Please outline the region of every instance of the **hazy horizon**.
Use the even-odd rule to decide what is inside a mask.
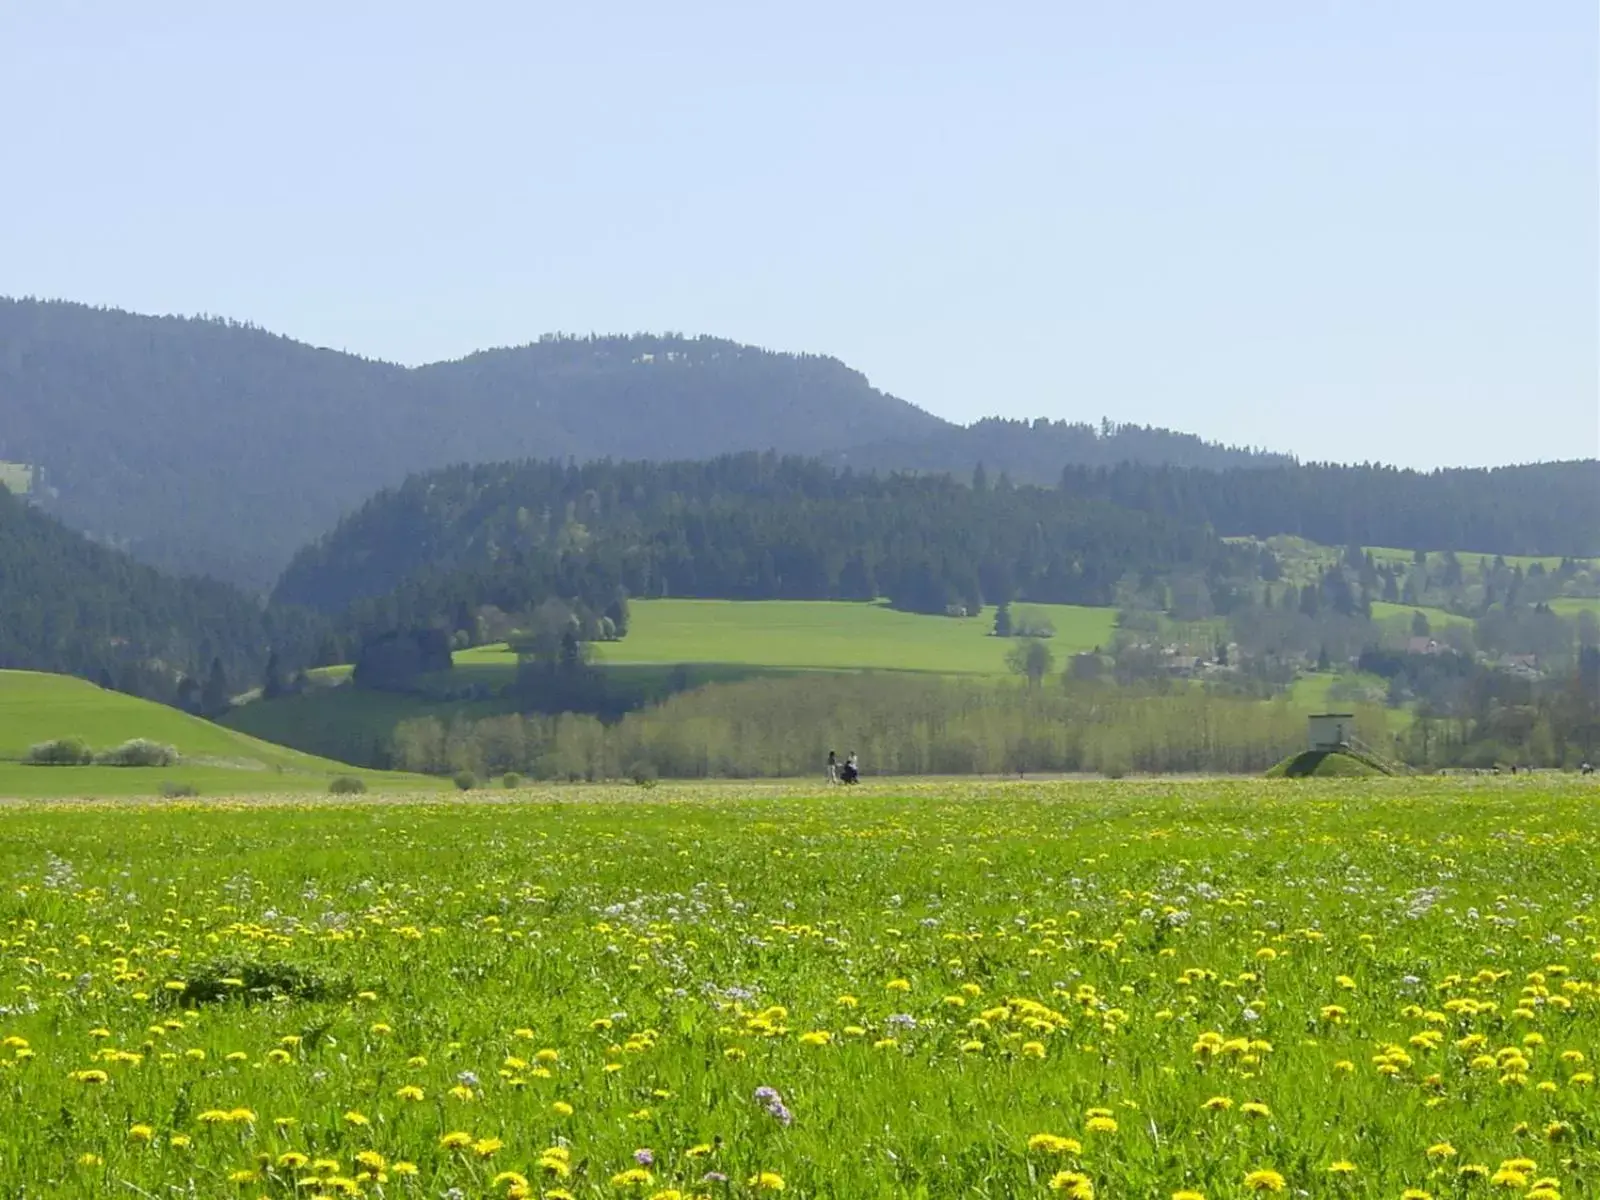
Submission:
[[[1597,13],[1577,0],[1512,11],[1484,0],[1342,10],[1245,1],[1201,12],[1173,2],[1116,12],[1020,3],[980,14],[950,6],[821,6],[794,17],[712,2],[670,11],[624,2],[601,14],[483,2],[444,15],[416,3],[225,10],[187,0],[140,12],[100,0],[0,12],[0,98],[20,115],[7,150],[15,184],[0,198],[0,290],[143,312],[224,315],[312,344],[414,366],[564,331],[680,331],[840,359],[885,391],[962,425],[985,416],[1155,425],[1321,461],[1487,466],[1600,455],[1600,184],[1597,180]]]

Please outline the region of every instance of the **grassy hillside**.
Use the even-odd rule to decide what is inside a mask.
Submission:
[[[1372,603],[1372,618],[1377,623],[1399,617],[1409,621],[1414,613],[1420,612],[1426,615],[1434,634],[1451,625],[1471,627],[1474,623],[1472,618],[1451,612],[1441,608],[1399,604],[1380,601]]]
[[[609,666],[708,664],[779,670],[900,670],[952,675],[1007,675],[1006,656],[1017,642],[992,636],[994,610],[963,619],[900,612],[883,605],[822,601],[654,600],[632,604],[630,633],[623,641],[596,644],[596,660]],[[1057,630],[1048,642],[1058,659],[1112,643],[1116,617],[1115,609],[1021,603],[1015,610],[1044,614]],[[457,672],[484,683],[511,677],[517,657],[505,645],[491,645],[456,654]]]
[[[737,602],[686,600],[663,600],[633,604],[631,629],[626,640],[600,646],[600,661],[622,663],[721,663],[797,669],[889,669],[954,674],[1005,674],[1005,657],[1015,642],[991,636],[994,612],[990,608],[977,618],[957,619],[899,612],[880,605],[794,601]],[[1108,608],[1023,604],[1016,608],[1048,615],[1057,632],[1049,643],[1058,657],[1110,644],[1116,613]]]
[[[30,672],[0,671],[0,797],[155,794],[167,782],[192,785],[207,795],[253,792],[323,791],[334,774],[360,774],[373,786],[393,789],[437,786],[433,781],[405,775],[355,771],[345,765],[266,742],[166,707],[99,688],[76,678]],[[21,762],[31,745],[56,738],[78,736],[100,750],[134,738],[145,738],[177,747],[185,762],[172,768],[36,767]]]
[[[1580,612],[1587,611],[1600,618],[1600,599],[1592,598],[1560,598],[1552,601],[1550,606],[1556,613],[1569,618],[1575,618]]]
[[[0,485],[16,495],[28,495],[32,490],[34,478],[34,469],[29,465],[20,463],[0,461]]]

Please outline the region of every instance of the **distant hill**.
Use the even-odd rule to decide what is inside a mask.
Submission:
[[[703,461],[569,464],[527,461],[456,467],[419,475],[377,496],[295,557],[276,588],[275,601],[336,614],[356,604],[355,624],[365,633],[455,620],[454,629],[469,629],[471,612],[485,605],[521,613],[554,596],[604,610],[620,590],[633,597],[889,601],[907,611],[940,613],[1018,598],[1056,604],[1109,604],[1119,581],[1131,572],[1206,571],[1240,555],[1192,521],[1146,514],[1033,486],[972,487],[943,475],[874,475],[834,470],[815,460],[747,453]]]
[[[255,599],[229,585],[207,580],[172,579],[120,552],[97,544],[0,488],[0,667],[62,672],[111,683],[127,691],[168,700],[178,699],[180,679],[205,680],[216,661],[227,679],[244,685],[258,681],[270,654],[277,648],[302,663],[311,651],[320,622],[309,614],[283,609],[266,612]]]
[[[969,426],[945,425],[922,434],[856,447],[833,456],[835,462],[862,470],[899,470],[967,474],[981,463],[990,475],[1005,471],[1015,482],[1054,485],[1065,466],[1110,467],[1125,463],[1215,470],[1294,466],[1293,457],[1255,449],[1220,445],[1186,433],[1103,420],[1098,426],[1079,422],[986,418]]]
[[[992,473],[1051,484],[1067,463],[1156,462],[1211,467],[1284,462],[1162,431],[996,421],[962,430],[873,387],[863,375],[828,357],[776,353],[715,338],[664,336],[552,338],[412,370],[308,345],[233,321],[143,316],[69,303],[0,299],[0,458],[40,466],[48,485],[37,500],[74,527],[170,571],[210,575],[264,592],[294,553],[375,492],[421,470],[508,458],[703,459],[753,448],[831,458],[856,468],[968,472],[981,460]]]

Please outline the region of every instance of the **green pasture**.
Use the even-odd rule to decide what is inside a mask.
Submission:
[[[27,495],[32,491],[35,471],[31,465],[19,463],[0,461],[0,486],[17,495]]]
[[[486,802],[11,805],[0,828],[0,886],[11,909],[0,975],[0,1194],[19,1197],[372,1197],[556,1200],[1002,1200],[1290,1200],[1561,1200],[1593,1196],[1600,1171],[1595,1075],[1600,1045],[1600,946],[1592,897],[1600,785],[1548,777],[1499,781],[1386,779],[1014,784],[869,784],[855,790],[781,787],[542,788]]]
[[[1581,612],[1590,612],[1600,619],[1600,598],[1578,598],[1566,597],[1551,601],[1550,606],[1552,610],[1561,615],[1570,618],[1574,618]]]
[[[1409,623],[1414,613],[1421,612],[1428,620],[1434,635],[1451,626],[1473,627],[1474,622],[1472,618],[1434,607],[1400,604],[1378,601],[1372,603],[1372,619],[1380,623],[1399,617]]]
[[[156,793],[165,783],[190,784],[208,795],[241,792],[325,790],[333,775],[359,774],[374,788],[436,788],[436,781],[397,774],[355,771],[341,763],[262,740],[161,705],[103,689],[77,678],[32,672],[0,671],[0,796],[135,795]],[[31,745],[63,737],[80,737],[99,751],[139,737],[174,746],[185,760],[179,766],[163,768],[62,767],[29,766],[22,762]]]
[[[725,663],[756,667],[839,670],[869,669],[979,675],[1006,674],[1005,656],[1016,642],[991,636],[994,608],[970,619],[902,613],[881,604],[793,601],[656,600],[633,603],[628,638],[598,647],[600,661],[611,663]],[[1113,609],[1021,603],[1013,609],[1042,612],[1054,623],[1056,633],[1049,643],[1058,658],[1111,643],[1116,617]]]

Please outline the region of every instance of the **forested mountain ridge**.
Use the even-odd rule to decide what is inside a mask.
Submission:
[[[70,525],[171,572],[209,575],[265,591],[294,553],[381,488],[397,485],[409,474],[455,463],[527,458],[701,459],[751,449],[846,459],[858,470],[948,470],[965,474],[979,461],[1020,481],[1052,483],[1066,462],[1150,461],[1221,467],[1256,462],[1259,457],[1158,430],[1103,430],[1057,423],[984,422],[964,430],[872,387],[863,375],[828,357],[773,353],[719,339],[666,336],[555,338],[412,369],[309,346],[236,321],[139,315],[70,303],[0,298],[0,458],[42,467],[47,484],[38,501]]]
[[[122,553],[94,543],[0,488],[0,666],[72,674],[152,698],[199,707],[201,688],[215,675],[224,703],[231,682],[245,688],[259,680],[275,650],[287,661],[305,662],[323,622],[308,612],[280,608],[267,612],[253,598],[228,585],[206,580],[170,578]]]
[[[446,621],[483,604],[520,611],[553,596],[601,607],[618,589],[634,597],[890,600],[900,608],[923,612],[971,609],[1016,598],[1059,603],[1110,604],[1119,581],[1130,573],[1160,575],[1178,568],[1206,573],[1234,551],[1195,523],[1141,513],[1032,486],[970,486],[943,475],[874,475],[836,471],[814,460],[749,453],[700,462],[565,464],[547,461],[464,466],[419,476],[381,494],[295,558],[279,583],[274,600],[333,613],[357,604],[361,631]]]
[[[1058,486],[1074,496],[1205,523],[1224,536],[1298,536],[1327,545],[1387,546],[1426,551],[1464,550],[1476,553],[1600,558],[1600,460],[1589,460],[1484,469],[1451,469],[1423,472],[1376,465],[1304,464],[1222,472],[1178,467],[1123,464],[1105,469],[1067,466],[1061,473]]]
[[[966,426],[946,425],[919,436],[866,445],[833,455],[831,460],[860,470],[937,472],[964,475],[981,462],[989,472],[1003,471],[1018,483],[1054,484],[1064,466],[1107,467],[1127,463],[1221,470],[1246,467],[1294,466],[1293,457],[1247,447],[1226,446],[1181,432],[1102,420],[1098,426],[1084,422],[990,418]]]
[[[1220,472],[1164,467],[1067,468],[1054,489],[1019,486],[977,470],[970,485],[949,475],[877,475],[836,469],[812,459],[746,454],[706,462],[566,464],[536,460],[459,466],[418,475],[380,493],[291,561],[274,599],[331,612],[408,588],[411,599],[390,610],[392,620],[428,620],[443,615],[446,595],[463,604],[536,602],[540,592],[600,600],[619,587],[634,595],[719,598],[868,599],[879,594],[924,610],[943,606],[910,594],[937,594],[968,605],[1012,598],[1107,604],[1121,572],[1158,576],[1182,562],[1205,572],[1217,566],[1219,536],[1293,534],[1330,544],[1588,557],[1597,554],[1600,462],[1487,471],[1408,472],[1379,467],[1264,467]],[[909,581],[913,569],[939,582]]]

